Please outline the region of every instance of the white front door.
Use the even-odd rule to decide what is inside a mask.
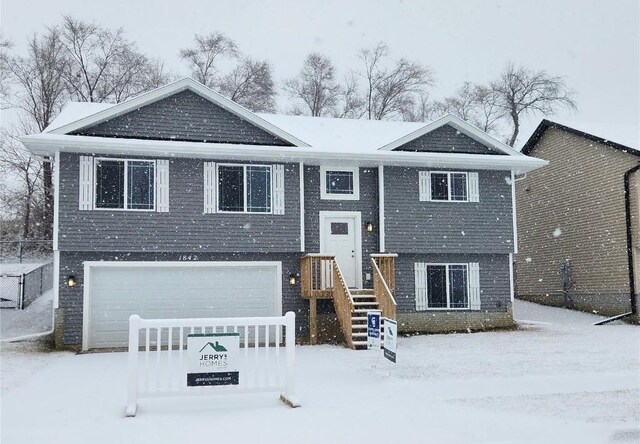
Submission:
[[[361,253],[360,240],[361,232],[359,212],[320,212],[320,253],[334,255],[348,287],[353,288],[360,288],[362,279],[361,272]]]

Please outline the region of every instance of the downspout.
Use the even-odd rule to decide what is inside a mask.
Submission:
[[[624,177],[625,209],[626,234],[627,240],[627,253],[630,297],[631,311],[623,314],[611,317],[593,324],[596,325],[601,325],[618,320],[637,315],[636,287],[634,269],[632,228],[631,211],[630,182],[630,175],[639,170],[640,170],[640,163],[625,172]]]
[[[626,234],[627,236],[627,245],[628,267],[630,292],[631,312],[632,316],[637,314],[636,288],[634,268],[632,230],[631,209],[630,184],[630,175],[639,170],[640,170],[640,164],[624,172],[624,179],[625,205]]]

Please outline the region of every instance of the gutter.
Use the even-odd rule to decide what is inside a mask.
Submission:
[[[631,311],[623,314],[612,317],[596,323],[593,325],[601,325],[618,320],[637,315],[636,286],[634,269],[633,246],[631,211],[630,186],[630,175],[639,170],[640,170],[640,164],[639,164],[626,171],[624,175],[625,210],[626,233],[627,241],[627,253],[630,297]]]
[[[327,164],[338,161],[348,166],[376,166],[383,165],[406,166],[423,166],[443,168],[459,168],[463,166],[472,169],[499,170],[513,170],[517,173],[524,173],[548,165],[547,161],[523,155],[493,155],[450,153],[418,153],[374,150],[370,152],[351,152],[325,151],[312,147],[300,148],[296,147],[276,148],[268,146],[173,141],[103,138],[47,134],[21,136],[20,141],[32,152],[37,155],[50,155],[55,152],[59,152],[116,154],[120,155],[131,154],[157,156],[232,159],[238,158],[271,161],[276,160],[314,164]]]

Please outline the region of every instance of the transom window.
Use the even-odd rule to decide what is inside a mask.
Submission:
[[[468,201],[468,177],[466,172],[431,172],[430,178],[431,192],[431,200],[436,201]]]
[[[155,210],[155,162],[143,160],[115,159],[95,159],[95,208],[102,209]]]
[[[427,308],[433,308],[452,309],[469,308],[468,264],[427,264],[426,268],[427,290]]]
[[[348,200],[355,200],[359,199],[359,169],[356,167],[321,167],[321,199]]]
[[[218,165],[218,211],[223,212],[268,213],[272,212],[272,185],[271,180],[272,170],[270,166],[254,165]]]

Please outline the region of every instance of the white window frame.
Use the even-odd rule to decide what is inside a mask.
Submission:
[[[349,167],[327,166],[320,166],[320,183],[321,199],[328,200],[360,200],[359,177],[359,167]],[[353,194],[339,194],[327,193],[326,188],[326,176],[328,171],[349,172],[353,173]]]
[[[430,183],[430,194],[428,197],[429,201],[434,202],[447,202],[462,203],[469,202],[469,173],[464,171],[430,171],[429,181],[433,174],[446,174],[448,183],[448,199],[445,200],[441,199],[433,199],[433,187]],[[464,200],[452,200],[452,186],[451,175],[453,174],[465,174],[465,186],[466,190],[465,195],[466,196]]]
[[[142,212],[155,212],[157,205],[157,174],[156,161],[154,160],[135,158],[121,158],[99,157],[95,157],[93,167],[93,180],[92,184],[93,190],[93,210],[100,211],[119,211]],[[97,196],[96,190],[97,184],[97,163],[100,161],[123,161],[125,165],[124,170],[124,208],[100,208],[96,206]],[[153,200],[153,208],[149,209],[145,209],[127,208],[128,204],[128,162],[143,162],[152,163],[154,175],[153,186],[154,193]]]
[[[426,299],[427,307],[425,311],[441,311],[464,310],[471,310],[471,301],[469,273],[469,263],[425,263],[425,277]],[[446,287],[447,307],[429,307],[428,278],[428,266],[446,266]],[[449,266],[464,266],[466,271],[467,295],[467,307],[451,307],[450,285],[449,270]]]
[[[261,164],[224,163],[216,163],[215,165],[216,197],[215,195],[217,213],[224,214],[273,214],[273,197],[273,173],[274,175],[273,165]],[[220,209],[220,202],[219,195],[220,191],[219,176],[219,170],[220,166],[226,166],[243,167],[243,182],[244,204],[243,211],[225,211]],[[269,168],[270,174],[270,181],[269,185],[270,191],[270,211],[266,212],[247,211],[247,199],[246,195],[247,185],[247,179],[246,168],[249,167],[264,167]]]

